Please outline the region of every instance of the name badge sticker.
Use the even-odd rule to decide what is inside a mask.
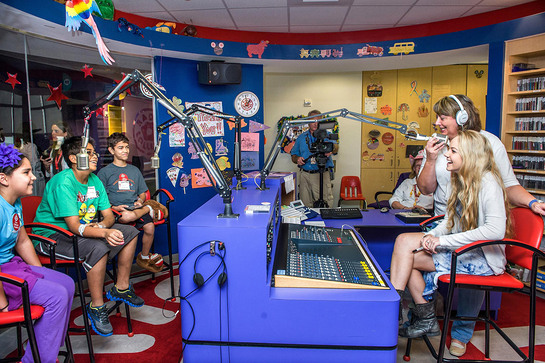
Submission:
[[[121,190],[130,190],[130,182],[128,181],[121,181],[121,179],[118,183],[118,189]]]
[[[89,186],[87,192],[87,199],[92,199],[97,198],[97,195],[96,190],[94,186]]]

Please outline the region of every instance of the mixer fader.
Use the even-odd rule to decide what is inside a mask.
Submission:
[[[275,287],[312,287],[335,288],[388,288],[384,278],[380,274],[355,235],[352,230],[343,230],[336,228],[308,226],[293,224],[282,224],[280,233],[279,246],[275,261]]]

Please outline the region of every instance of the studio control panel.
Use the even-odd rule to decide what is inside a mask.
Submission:
[[[275,260],[274,270],[276,274],[274,278],[274,287],[352,288],[384,289],[388,288],[386,281],[367,254],[352,230],[343,230],[336,228],[309,226],[294,224],[282,224],[280,230],[280,238],[278,242],[278,249]]]

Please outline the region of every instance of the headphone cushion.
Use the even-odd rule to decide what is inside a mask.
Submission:
[[[203,276],[199,273],[195,273],[193,276],[193,280],[195,284],[199,287],[203,286],[204,284],[204,280]]]
[[[227,274],[224,272],[223,272],[219,274],[217,282],[220,287],[227,281]]]
[[[456,121],[458,125],[464,125],[468,120],[468,116],[467,111],[463,110],[461,110],[456,113]]]

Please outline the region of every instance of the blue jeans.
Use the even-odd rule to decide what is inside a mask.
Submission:
[[[485,297],[485,291],[469,289],[458,289],[458,297],[457,316],[472,317],[478,316]],[[467,344],[472,337],[476,321],[454,321],[451,330],[451,337]]]

